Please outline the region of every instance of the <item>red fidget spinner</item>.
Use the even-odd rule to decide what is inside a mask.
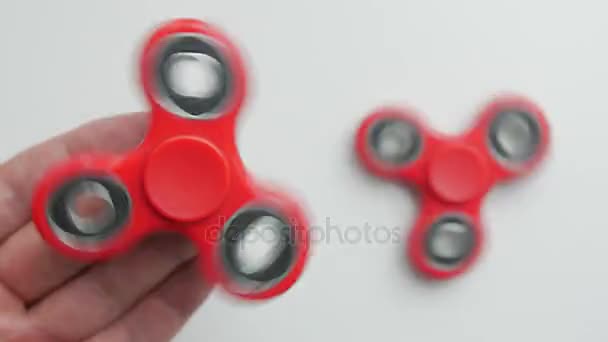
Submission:
[[[150,127],[143,142],[134,150],[124,155],[87,154],[72,159],[49,170],[36,189],[33,202],[33,219],[43,237],[56,248],[67,255],[88,260],[98,260],[111,257],[126,250],[148,234],[166,230],[182,233],[193,241],[199,249],[199,260],[206,279],[220,283],[230,293],[249,299],[264,299],[281,294],[293,284],[302,272],[309,250],[308,224],[300,208],[288,197],[257,185],[248,174],[240,158],[235,140],[235,125],[246,91],[246,76],[240,55],[226,36],[212,26],[196,20],[183,19],[168,22],[153,33],[145,46],[141,59],[141,82],[150,107]],[[248,233],[262,222],[273,230],[276,245],[266,256],[266,264],[256,267],[245,267],[242,252],[244,240]],[[180,88],[178,68],[185,63],[194,63],[205,68],[212,76],[211,86],[192,90]],[[95,199],[96,205],[83,203]]]
[[[483,238],[480,216],[480,209],[483,197],[494,184],[528,173],[541,161],[546,154],[550,138],[549,126],[541,109],[531,102],[518,96],[505,96],[496,99],[485,107],[471,129],[457,136],[450,136],[431,130],[412,111],[400,108],[382,108],[364,119],[356,135],[356,150],[364,166],[373,174],[390,180],[403,181],[413,186],[419,195],[420,207],[419,216],[409,237],[408,244],[408,256],[414,268],[430,278],[445,279],[458,275],[468,269],[479,254]]]

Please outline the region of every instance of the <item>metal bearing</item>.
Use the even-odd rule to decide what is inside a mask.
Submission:
[[[541,143],[541,128],[537,119],[531,113],[521,110],[515,109],[500,112],[494,117],[489,129],[489,144],[494,156],[499,160],[511,164],[520,164],[526,162],[536,155]]]
[[[474,232],[473,225],[465,216],[457,214],[451,214],[442,216],[432,223],[426,235],[425,246],[427,257],[433,262],[441,266],[450,268],[459,264],[468,258],[474,249],[476,237]]]
[[[109,177],[89,176],[83,176],[68,181],[63,184],[53,193],[47,206],[47,219],[53,231],[61,241],[75,248],[86,248],[109,239],[117,234],[125,225],[130,217],[131,209],[131,199],[126,189],[118,180]]]
[[[168,110],[175,114],[192,119],[208,119],[220,114],[230,97],[233,79],[232,71],[221,50],[219,43],[208,37],[198,34],[176,34],[166,39],[156,57],[155,77],[156,93],[162,105]],[[185,59],[195,59],[201,62],[205,60],[214,62],[210,67],[217,81],[210,94],[198,95],[182,94],[175,89],[171,82],[172,67],[178,62]]]
[[[375,158],[380,161],[393,166],[400,166],[412,162],[419,156],[422,146],[422,137],[417,127],[411,122],[396,118],[386,118],[380,120],[372,125],[368,137],[368,143]]]
[[[236,213],[225,226],[221,241],[220,248],[221,259],[228,274],[232,276],[240,286],[248,290],[258,291],[272,287],[287,275],[296,259],[296,239],[294,229],[283,216],[270,208],[256,207],[249,207]],[[263,233],[272,230],[275,237],[271,248],[264,257],[265,261],[263,265],[252,268],[245,264],[253,260],[243,260],[241,253],[248,248],[255,248],[254,242],[264,239]],[[256,223],[258,233],[254,231]],[[261,222],[266,225],[260,227]],[[248,239],[252,235],[254,240]],[[266,224],[261,221],[266,219]]]

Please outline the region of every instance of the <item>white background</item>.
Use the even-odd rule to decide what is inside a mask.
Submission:
[[[156,24],[173,17],[186,16],[209,20],[224,29],[246,55],[253,90],[240,122],[238,135],[242,156],[253,174],[285,186],[303,199],[314,223],[322,225],[327,217],[342,228],[366,223],[408,229],[416,214],[415,200],[402,188],[368,177],[353,160],[351,141],[358,122],[374,106],[391,103],[407,103],[421,110],[434,128],[455,133],[470,124],[478,107],[497,91],[515,91],[529,96],[546,110],[553,129],[552,154],[533,177],[495,190],[488,196],[483,213],[489,240],[474,270],[458,280],[434,285],[419,280],[405,267],[402,244],[318,242],[302,280],[285,296],[264,304],[242,303],[216,291],[178,336],[177,341],[412,341],[606,341],[608,337],[608,270],[606,266],[608,163],[606,147],[608,76],[608,7],[605,1],[462,0],[458,1],[407,0],[389,1],[272,0],[114,1],[13,1],[0,3],[0,99],[0,155],[3,159],[34,143],[96,117],[147,108],[136,79],[137,57],[142,40]]]

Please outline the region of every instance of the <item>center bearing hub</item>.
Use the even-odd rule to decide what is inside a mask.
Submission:
[[[434,155],[429,166],[429,184],[436,195],[441,199],[447,202],[454,203],[464,203],[474,198],[480,194],[487,183],[488,171],[481,154],[471,147],[467,146],[454,145],[443,149]]]
[[[229,188],[229,169],[226,160],[218,149],[203,139],[191,137],[179,137],[164,142],[151,153],[145,171],[145,188],[149,199],[156,209],[168,218],[180,221],[193,221],[206,217],[218,208],[223,201]]]

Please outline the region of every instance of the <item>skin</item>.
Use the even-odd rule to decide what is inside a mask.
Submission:
[[[211,288],[202,278],[195,264],[196,249],[182,237],[171,235],[151,237],[129,252],[106,262],[89,264],[70,259],[59,254],[44,242],[31,221],[31,195],[36,182],[48,167],[75,154],[91,151],[122,152],[135,147],[142,139],[147,126],[147,117],[142,114],[128,114],[92,122],[33,147],[17,155],[0,166],[0,340],[9,342],[24,341],[40,342],[63,341],[161,342],[171,340],[207,296]]]

